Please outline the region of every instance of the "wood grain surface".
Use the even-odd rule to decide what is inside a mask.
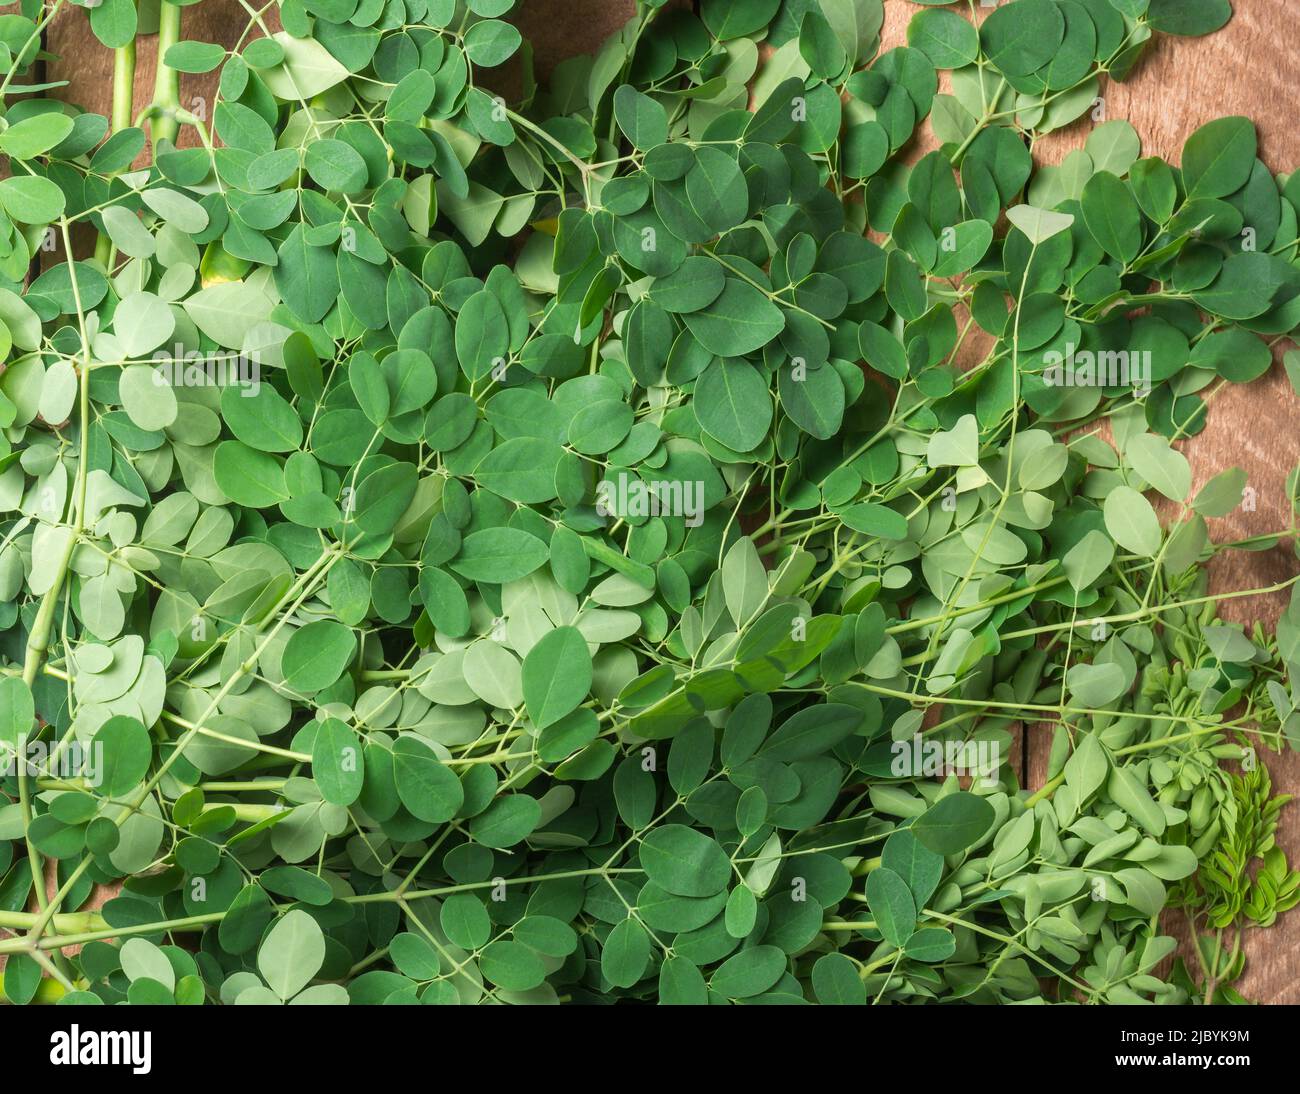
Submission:
[[[1235,16],[1225,29],[1206,38],[1180,39],[1162,35],[1126,83],[1102,84],[1106,118],[1128,118],[1142,137],[1144,155],[1157,154],[1177,162],[1184,139],[1205,122],[1228,113],[1254,118],[1260,134],[1260,156],[1274,172],[1288,172],[1300,164],[1300,130],[1295,123],[1295,86],[1300,74],[1300,37],[1295,28],[1295,5],[1287,0],[1234,0]],[[1284,478],[1300,459],[1297,400],[1278,362],[1268,375],[1249,385],[1227,385],[1212,400],[1206,431],[1181,446],[1193,464],[1197,486],[1228,466],[1245,468],[1256,494],[1256,508],[1210,522],[1212,539],[1226,542],[1285,528],[1291,519]],[[632,0],[521,0],[517,22],[534,47],[538,74],[543,79],[561,59],[593,50],[633,14]],[[89,109],[108,114],[111,89],[111,57],[90,35],[84,9],[67,8],[50,29],[48,79],[69,81],[60,96]],[[1248,999],[1273,1003],[1300,1003],[1300,915],[1297,911],[1270,930],[1249,933],[1247,971],[1237,986]],[[1214,591],[1261,587],[1290,577],[1299,565],[1290,544],[1260,553],[1232,552],[1219,557],[1211,571]],[[235,45],[248,20],[237,0],[206,0],[184,10],[183,38]],[[1286,600],[1282,595],[1236,599],[1225,604],[1223,616],[1240,622],[1274,621]],[[1086,118],[1040,142],[1034,153],[1039,162],[1054,162],[1084,142],[1093,122]],[[1029,727],[1023,752],[1026,785],[1042,785],[1050,737],[1038,727]],[[906,43],[906,24],[920,8],[904,0],[886,0],[882,50]],[[1300,794],[1300,755],[1291,752],[1267,758],[1276,789]],[[135,98],[137,112],[150,101],[155,65],[151,38],[139,43]],[[1300,859],[1300,805],[1284,810],[1279,840],[1292,859]],[[216,74],[182,76],[182,104],[190,106],[195,96],[211,104]],[[924,134],[912,154],[919,155],[927,146]],[[1186,935],[1185,928],[1171,922],[1170,929]]]

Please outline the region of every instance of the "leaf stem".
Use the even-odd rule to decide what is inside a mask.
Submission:
[[[150,124],[155,156],[158,143],[163,140],[174,143],[178,129],[177,112],[180,106],[179,93],[179,73],[167,65],[164,60],[167,50],[180,40],[182,15],[181,8],[167,0],[161,0],[159,11],[159,26],[157,48],[157,71],[152,105],[158,110],[153,114]]]
[[[114,50],[113,87],[112,97],[111,132],[115,134],[130,127],[133,119],[134,91],[134,80],[136,68],[136,44],[134,38],[129,43]],[[111,268],[113,249],[112,241],[106,234],[101,232],[96,242],[95,257],[107,271]]]

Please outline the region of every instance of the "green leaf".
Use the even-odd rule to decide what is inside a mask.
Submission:
[[[1128,767],[1115,765],[1111,769],[1106,792],[1112,800],[1153,836],[1158,837],[1164,834],[1167,822],[1163,811],[1145,786]]]
[[[20,739],[32,733],[35,727],[35,707],[30,688],[19,676],[6,676],[0,679],[0,743],[16,750]]]
[[[753,621],[768,599],[767,574],[756,547],[748,537],[741,537],[729,549],[723,561],[720,573],[724,597],[728,610],[738,629],[742,629]]]
[[[1060,213],[1027,205],[1018,205],[1007,210],[1006,214],[1009,221],[1019,229],[1029,240],[1031,244],[1039,245],[1070,228],[1074,222],[1074,215],[1066,213]]]
[[[916,908],[910,891],[905,881],[889,867],[880,866],[867,875],[866,892],[868,905],[878,928],[886,941],[897,947],[902,947],[915,930],[916,920]]]
[[[194,294],[183,302],[182,307],[201,332],[223,347],[241,351],[248,333],[253,327],[269,318],[272,302],[261,289],[240,280],[212,285]]]
[[[785,324],[784,313],[754,286],[733,278],[728,278],[722,292],[716,300],[705,309],[684,316],[687,327],[704,348],[718,356],[742,356],[760,348],[780,334]]]
[[[1152,434],[1142,434],[1128,439],[1124,451],[1125,459],[1139,476],[1170,500],[1180,502],[1186,498],[1191,489],[1192,475],[1190,464],[1182,454],[1170,447],[1169,442],[1165,438]]]
[[[881,864],[895,873],[905,881],[917,909],[922,909],[938,887],[944,868],[943,857],[923,845],[909,829],[902,829],[897,831],[886,840],[882,853]]]
[[[298,628],[290,637],[281,656],[281,668],[287,686],[297,691],[311,693],[329,686],[339,679],[356,652],[356,638],[351,629],[331,620],[319,620]]]
[[[1085,149],[1093,163],[1094,170],[1108,172],[1116,176],[1124,176],[1137,160],[1141,149],[1140,137],[1132,124],[1123,119],[1114,119],[1103,123],[1092,130],[1085,143]]]
[[[389,945],[389,951],[398,970],[413,979],[428,980],[436,979],[443,973],[437,950],[422,936],[409,932],[404,932],[394,936]],[[466,898],[482,908],[477,899],[467,894],[461,894],[462,898]],[[446,916],[444,905],[443,921],[450,919],[455,926],[455,918]]]
[[[799,428],[818,440],[828,440],[841,428],[845,413],[846,392],[837,370],[833,367],[821,367],[802,374],[796,372],[793,364],[780,369],[779,390],[782,409]]]
[[[705,897],[723,891],[732,875],[731,864],[726,854],[716,842],[700,832],[680,824],[664,824],[652,829],[641,842],[639,851],[641,864],[649,879],[668,892],[683,897]]]
[[[992,226],[981,220],[963,221],[951,227],[951,235],[944,233],[940,240],[940,248],[933,272],[936,276],[950,277],[969,270],[986,255],[993,238]]]
[[[1141,213],[1135,198],[1127,186],[1113,174],[1103,171],[1093,175],[1084,188],[1081,204],[1084,221],[1090,233],[1106,253],[1126,264],[1135,259],[1142,249]]]
[[[925,53],[936,68],[955,69],[974,62],[979,52],[979,36],[974,26],[955,12],[935,9],[918,12],[907,26],[907,44]]]
[[[222,417],[238,439],[250,447],[262,452],[281,453],[295,451],[301,446],[303,439],[302,422],[292,407],[270,384],[262,383],[255,386],[228,386],[222,391],[221,402]]]
[[[956,938],[949,929],[937,927],[928,927],[917,930],[908,940],[904,948],[907,956],[923,962],[934,963],[945,961],[954,954],[956,947]]]
[[[96,759],[99,769],[92,777],[98,791],[109,797],[119,797],[137,788],[147,774],[153,754],[152,742],[147,731],[138,719],[123,715],[117,715],[107,720],[97,731],[92,743],[92,759]]]
[[[319,322],[334,304],[339,291],[338,267],[334,254],[324,247],[310,245],[305,227],[300,225],[291,231],[277,251],[277,263],[275,267],[275,283],[286,305],[302,320],[309,323]]]
[[[324,907],[333,901],[333,893],[328,882],[308,870],[293,866],[279,866],[265,870],[259,879],[262,886],[269,892],[292,898],[316,907]]]
[[[421,599],[432,622],[437,629],[453,637],[460,637],[468,631],[470,624],[469,604],[464,591],[456,580],[439,567],[425,565],[421,567],[419,581]]]
[[[23,1006],[32,1002],[42,982],[42,967],[28,954],[18,953],[9,956],[3,972],[3,990],[6,998],[11,1005]]]
[[[255,883],[249,883],[236,894],[220,924],[218,936],[223,949],[232,954],[242,954],[254,948],[262,938],[265,929],[274,917],[274,909],[265,891]]]
[[[27,224],[44,224],[56,219],[64,212],[66,202],[62,190],[50,180],[39,176],[11,176],[0,181],[0,207],[15,220]]]
[[[955,854],[974,846],[986,835],[995,815],[992,806],[985,800],[965,791],[959,791],[941,799],[914,822],[911,831],[924,846],[941,855]]]
[[[832,951],[819,957],[812,970],[812,984],[818,1002],[823,1005],[861,1006],[867,1002],[866,988],[859,974],[857,965],[846,955]]]
[[[548,556],[546,544],[528,532],[511,528],[488,528],[469,534],[462,543],[460,553],[449,563],[450,569],[471,580],[498,584],[518,580],[546,563]]]
[[[388,98],[385,109],[385,117],[417,124],[432,104],[437,93],[437,84],[432,74],[423,69],[418,68],[409,72],[398,81]]]
[[[1227,319],[1251,319],[1268,311],[1277,292],[1289,275],[1284,264],[1280,264],[1274,256],[1253,252],[1241,252],[1228,256],[1218,275],[1209,287],[1191,293],[1195,303],[1204,309]]]
[[[68,361],[57,361],[46,370],[37,408],[38,413],[48,422],[61,423],[68,418],[77,399],[79,386],[76,371]]]
[[[504,441],[486,454],[474,470],[474,476],[481,485],[501,496],[520,503],[534,504],[547,501],[556,496],[556,475],[563,452],[560,446],[544,439],[533,437],[516,437]]]
[[[472,893],[450,894],[444,901],[440,913],[440,922],[444,931],[455,945],[467,950],[477,949],[485,945],[491,936],[491,921],[481,899]]]
[[[307,145],[304,157],[304,165],[311,178],[325,190],[354,193],[364,188],[368,175],[368,167],[360,153],[350,145],[340,140],[327,139],[314,141]]]
[[[546,977],[546,968],[538,955],[533,950],[519,942],[499,939],[490,943],[482,952],[479,959],[479,970],[488,981],[507,991],[527,991],[538,986]]]
[[[825,752],[854,733],[863,722],[863,711],[845,704],[823,703],[796,712],[774,731],[762,747],[759,754],[770,760],[785,762],[807,759]]]
[[[1194,498],[1192,505],[1197,512],[1206,517],[1225,517],[1241,504],[1247,477],[1246,472],[1238,468],[1230,468],[1210,478]]]
[[[1117,486],[1107,495],[1103,507],[1106,529],[1119,545],[1126,550],[1143,557],[1154,557],[1159,550],[1161,539],[1161,531],[1158,519],[1150,503],[1140,493],[1128,486]]]
[[[703,146],[696,150],[695,163],[686,174],[685,183],[686,194],[691,206],[702,221],[715,233],[723,232],[740,224],[745,218],[748,210],[749,190],[736,159],[718,148]]]
[[[1184,144],[1182,154],[1183,182],[1188,198],[1217,198],[1233,193],[1245,184],[1252,170],[1257,150],[1256,126],[1248,119],[1237,115],[1214,120],[1197,129]]]
[[[209,219],[206,210],[198,202],[175,190],[161,187],[155,187],[142,193],[141,197],[145,204],[162,218],[182,231],[189,233],[199,233],[208,227]]]
[[[619,127],[635,148],[645,151],[666,141],[668,136],[668,119],[664,108],[652,98],[643,94],[630,85],[624,84],[617,89],[613,98],[614,115]]]
[[[629,917],[620,922],[609,932],[601,951],[601,973],[615,987],[628,988],[637,983],[644,974],[649,964],[651,947],[650,937],[644,927],[635,918]]]
[[[392,749],[394,778],[398,795],[403,806],[416,818],[432,823],[443,823],[459,812],[464,800],[464,791],[455,774],[439,760],[430,747],[414,737],[402,736],[395,741]]]
[[[1147,13],[1147,20],[1153,29],[1166,33],[1187,36],[1201,36],[1217,30],[1226,24],[1232,16],[1231,0],[1151,0]]]
[[[660,1005],[704,1005],[707,1001],[707,986],[697,965],[685,957],[673,956],[666,959],[660,967],[658,991]]]
[[[62,113],[51,112],[24,119],[13,124],[0,135],[0,151],[14,159],[25,160],[44,154],[64,140],[74,129],[74,118]]]
[[[148,431],[158,431],[172,425],[176,421],[179,411],[178,400],[170,384],[159,382],[166,377],[151,366],[140,364],[124,368],[119,379],[119,396],[128,415],[133,423],[141,429]]]
[[[722,265],[711,258],[701,255],[688,256],[679,268],[668,276],[655,279],[651,291],[651,299],[666,311],[673,313],[687,313],[701,310],[717,300],[725,287],[726,279]]]
[[[338,718],[329,717],[319,723],[312,749],[312,773],[324,799],[334,805],[350,806],[360,796],[365,772],[360,742],[352,728]]]
[[[930,436],[925,457],[931,467],[955,466],[960,467],[974,466],[978,461],[978,426],[974,416],[968,414],[961,417],[950,431],[938,431]]]
[[[764,27],[771,21],[779,6],[779,0],[752,0],[742,3],[735,3],[730,0],[701,0],[700,15],[709,31],[718,39],[722,41],[754,33]]]
[[[719,995],[732,999],[748,999],[759,995],[773,987],[785,972],[787,961],[784,952],[778,947],[771,945],[759,945],[741,951],[723,962],[713,974],[709,982],[710,988]]]
[[[482,640],[471,644],[464,652],[462,666],[464,681],[472,691],[491,706],[503,709],[513,709],[522,703],[521,667],[517,659],[502,644],[489,640]]]
[[[889,134],[877,121],[866,121],[849,127],[841,139],[841,152],[844,173],[853,178],[865,179],[875,175],[886,161],[891,150]]]
[[[473,24],[465,34],[464,43],[466,54],[473,63],[485,67],[494,67],[503,63],[513,55],[521,44],[521,35],[513,25],[500,20],[487,19]]]
[[[530,835],[537,826],[541,817],[541,807],[537,799],[525,794],[513,794],[499,797],[482,813],[472,819],[469,826],[470,834],[477,842],[489,847],[504,849],[514,847]]]
[[[1130,169],[1130,179],[1137,199],[1145,214],[1160,225],[1166,224],[1173,212],[1178,198],[1177,187],[1172,170],[1163,160],[1153,157],[1137,161]]]
[[[218,43],[191,41],[183,41],[170,46],[165,53],[163,60],[166,66],[180,72],[195,73],[206,73],[218,67],[226,57],[226,48]]]
[[[1059,8],[1049,0],[1015,0],[1000,6],[981,24],[979,35],[985,52],[996,67],[1008,76],[1022,76],[1034,72],[1049,62],[1061,44],[1065,34],[1065,19]]]
[[[257,954],[257,967],[268,985],[281,999],[286,1001],[295,995],[316,976],[325,960],[326,948],[324,934],[314,918],[304,911],[293,909],[283,915],[270,930],[263,940]]]
[[[254,450],[238,441],[225,441],[218,445],[214,455],[213,471],[216,483],[227,497],[235,503],[253,508],[265,508],[288,499],[290,494],[285,483],[283,467],[275,457]]]
[[[156,242],[154,236],[141,222],[138,216],[120,206],[111,206],[101,212],[105,228],[114,244],[124,253],[132,257],[143,258],[152,257],[156,251]]]
[[[283,50],[283,59],[273,67],[263,70],[259,75],[273,95],[280,100],[295,103],[310,99],[335,86],[348,77],[348,70],[318,41],[309,37],[296,38],[284,31],[269,36]]]
[[[551,630],[532,647],[524,658],[522,672],[524,700],[529,717],[538,731],[554,724],[581,704],[590,692],[593,676],[592,661],[586,640],[575,627],[563,626]]]
[[[860,502],[849,507],[839,513],[840,519],[849,527],[864,534],[886,539],[902,540],[907,538],[907,520],[903,514],[876,503]]]
[[[1075,702],[1083,708],[1106,708],[1126,690],[1127,684],[1123,670],[1118,664],[1074,664],[1068,671],[1066,677],[1067,686]]]
[[[481,380],[495,368],[506,363],[509,353],[509,330],[503,309],[495,294],[484,289],[470,297],[462,307],[455,328],[455,349],[462,370],[470,380]]]
[[[1081,804],[1086,803],[1094,792],[1105,783],[1110,767],[1110,760],[1097,734],[1091,733],[1083,737],[1065,765],[1064,772],[1066,782],[1074,792],[1076,801]]]
[[[694,403],[697,418],[705,431],[727,447],[739,452],[744,452],[756,447],[767,433],[773,417],[773,406],[767,383],[758,369],[744,361],[723,359],[714,361],[697,380]]]
[[[90,24],[95,37],[105,46],[111,49],[116,49],[124,47],[131,43],[136,36],[138,23],[136,7],[132,0],[103,0],[102,3],[90,9]]]

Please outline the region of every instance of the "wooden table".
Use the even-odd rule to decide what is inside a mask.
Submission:
[[[1235,0],[1236,15],[1226,28],[1206,38],[1182,39],[1162,36],[1127,83],[1102,84],[1106,118],[1128,118],[1142,137],[1144,155],[1158,154],[1177,163],[1184,140],[1200,125],[1222,115],[1242,114],[1256,121],[1260,136],[1260,156],[1276,173],[1300,165],[1300,131],[1295,122],[1295,81],[1300,78],[1300,40],[1295,31],[1295,8],[1285,0]],[[1257,494],[1257,507],[1210,523],[1215,540],[1238,539],[1286,527],[1290,517],[1284,479],[1300,459],[1297,401],[1279,363],[1269,373],[1253,384],[1229,386],[1212,402],[1206,431],[1181,446],[1192,462],[1197,485],[1231,465],[1244,468]],[[633,14],[632,0],[522,0],[518,23],[535,48],[539,73],[544,76],[560,59],[592,50]],[[99,113],[109,113],[112,55],[91,38],[84,10],[67,8],[51,28],[49,78],[69,81],[61,96]],[[1270,930],[1249,933],[1247,970],[1237,987],[1253,1001],[1300,1004],[1300,914],[1292,914]],[[1269,552],[1222,555],[1212,568],[1215,591],[1263,586],[1288,578],[1300,564],[1289,544]],[[234,45],[247,19],[237,0],[209,0],[184,10],[184,38]],[[1285,602],[1285,596],[1227,601],[1222,616],[1240,622],[1274,621]],[[1036,153],[1043,162],[1054,162],[1083,143],[1093,122],[1086,118],[1042,141]],[[1025,785],[1042,785],[1050,738],[1030,727],[1022,753]],[[919,7],[904,0],[886,0],[882,49],[904,44],[907,23]],[[1277,790],[1300,794],[1300,755],[1290,752],[1267,758]],[[136,83],[136,111],[148,105],[156,60],[147,39],[140,42]],[[212,102],[216,74],[182,76],[181,103]],[[1300,858],[1300,807],[1299,803],[1284,811],[1279,840],[1292,858]],[[1170,929],[1186,935],[1185,925],[1170,923]]]

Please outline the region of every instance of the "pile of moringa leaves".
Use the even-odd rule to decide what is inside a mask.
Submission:
[[[1300,604],[1269,635],[1218,622],[1202,567],[1218,551],[1290,542],[1293,524],[1216,546],[1208,523],[1242,505],[1244,475],[1229,469],[1196,493],[1178,440],[1201,430],[1215,389],[1259,377],[1300,322],[1299,178],[1271,175],[1247,118],[1213,120],[1190,137],[1176,166],[1142,154],[1132,125],[1098,120],[1100,79],[1124,79],[1158,33],[1207,34],[1231,15],[1227,0],[1012,0],[987,13],[925,0],[900,47],[880,52],[882,0],[701,0],[698,11],[642,0],[622,33],[538,86],[507,0],[281,0],[278,26],[253,13],[236,50],[183,38],[183,7],[105,0],[87,15],[119,72],[112,120],[56,101],[41,81],[40,33],[66,0],[27,0],[0,21],[5,93],[0,218],[0,742],[8,753],[0,807],[0,944],[6,997],[84,1003],[1231,1002],[1245,934],[1300,901],[1300,881],[1272,840],[1279,810],[1261,754],[1300,737],[1289,668],[1300,661]],[[135,35],[158,29],[162,62],[153,107],[130,117]],[[1035,167],[1034,140],[1079,119],[1088,136],[1059,166]],[[178,75],[221,68],[217,101],[179,106]],[[1021,787],[1020,730],[1052,751],[1045,784]],[[1168,910],[1191,917],[1199,944],[1174,962]]]

